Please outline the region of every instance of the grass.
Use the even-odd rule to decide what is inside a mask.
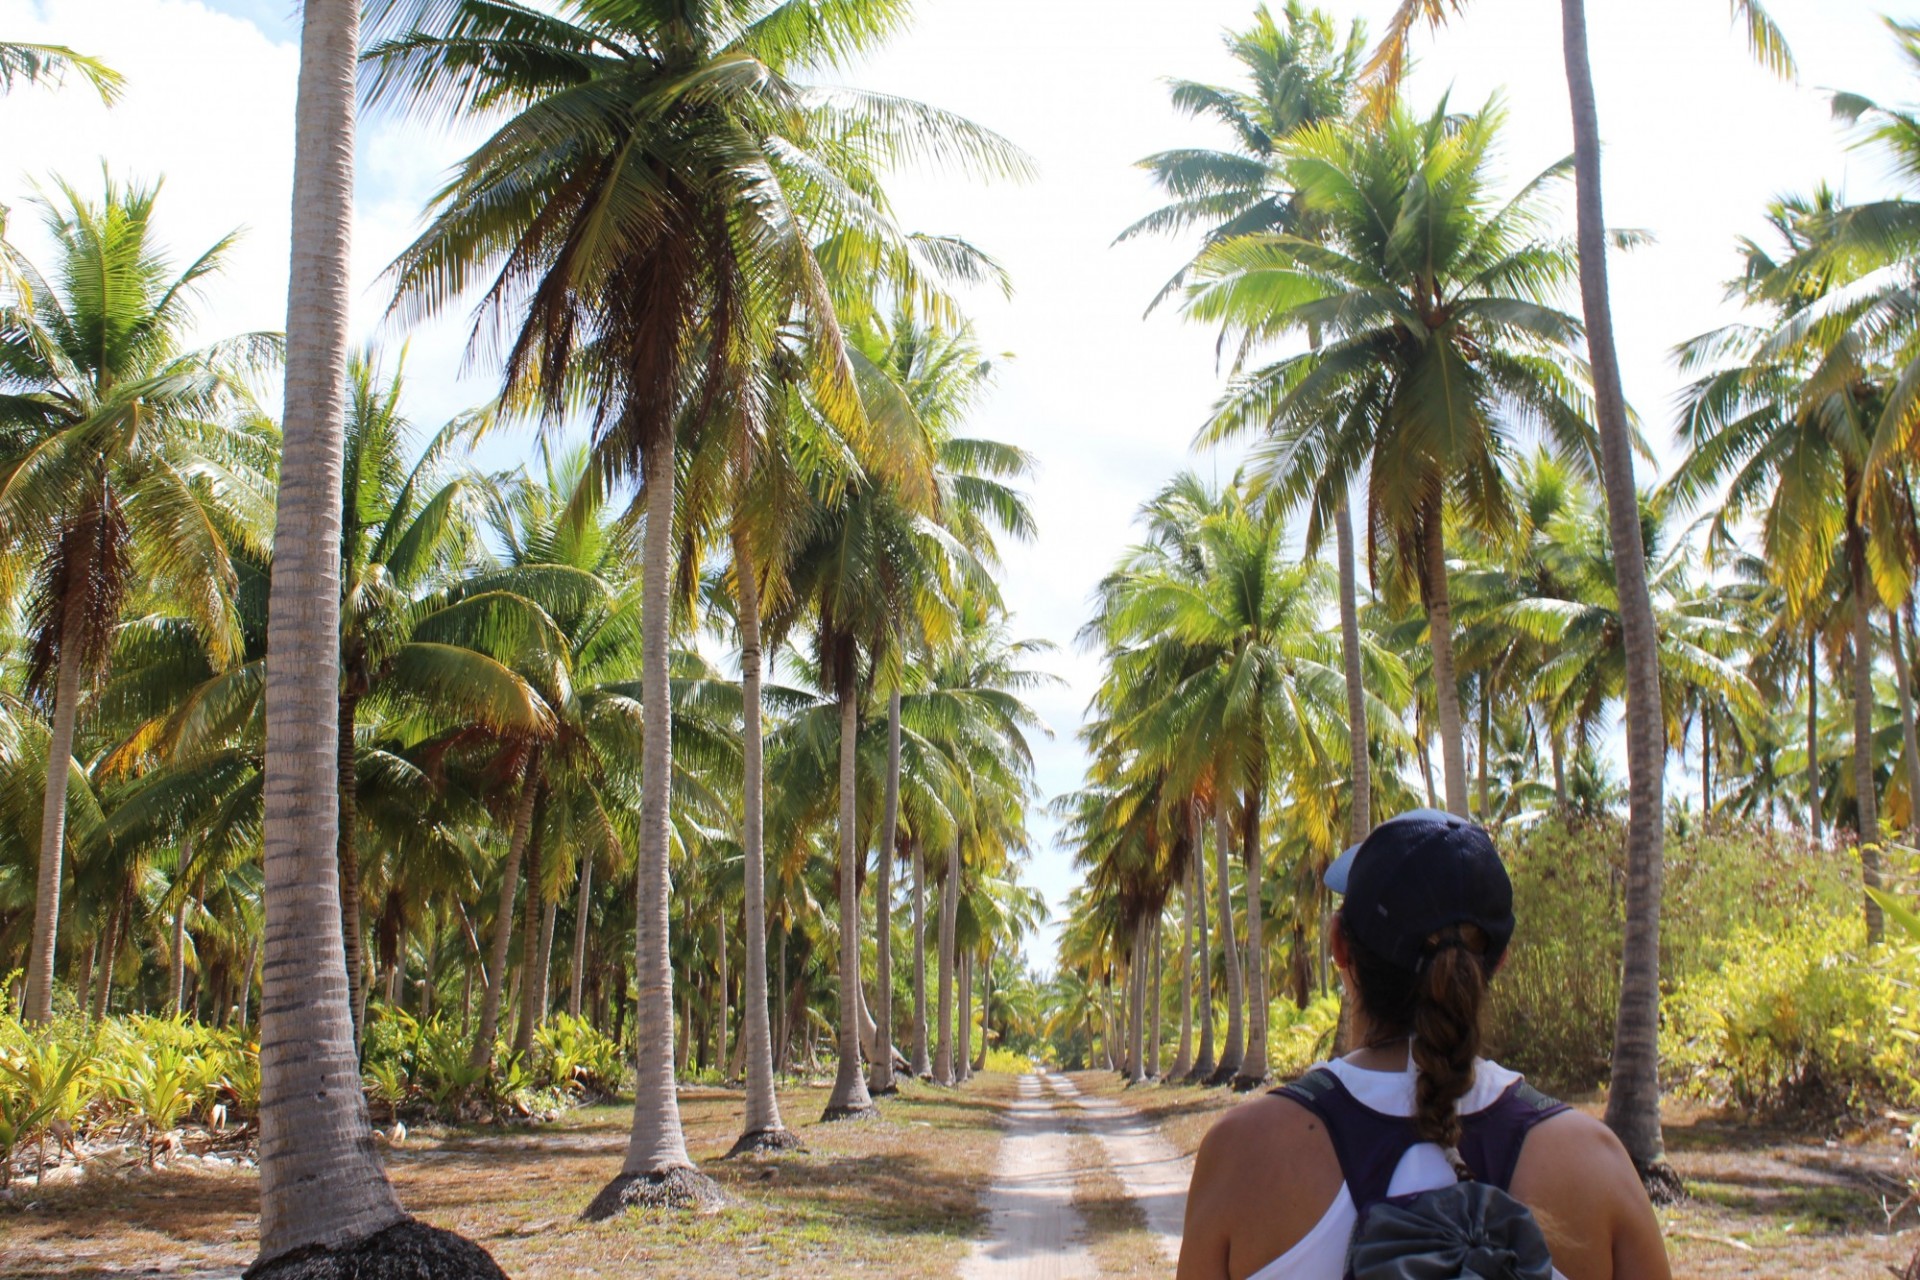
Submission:
[[[742,1101],[735,1090],[689,1090],[680,1099],[690,1153],[733,1197],[734,1206],[713,1214],[634,1213],[604,1224],[583,1224],[578,1213],[620,1166],[631,1114],[627,1106],[584,1107],[552,1125],[519,1129],[467,1128],[413,1135],[387,1155],[389,1172],[410,1213],[478,1240],[519,1280],[651,1269],[693,1279],[804,1274],[826,1277],[866,1272],[912,1280],[953,1275],[982,1224],[977,1200],[989,1177],[999,1142],[998,1104],[1013,1093],[1011,1078],[984,1074],[959,1091],[906,1082],[900,1097],[883,1100],[881,1119],[831,1125],[817,1123],[829,1089],[805,1084],[781,1090],[782,1115],[804,1140],[804,1150],[773,1157],[721,1160],[739,1129]],[[171,1170],[92,1174],[80,1182],[23,1192],[0,1210],[0,1276],[233,1273],[252,1261],[257,1242],[257,1180],[249,1170],[215,1174]]]

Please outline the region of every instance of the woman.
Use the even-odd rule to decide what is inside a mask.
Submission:
[[[1504,959],[1514,926],[1511,883],[1486,831],[1455,816],[1423,809],[1385,822],[1330,867],[1325,883],[1344,898],[1331,939],[1333,957],[1356,1004],[1352,1015],[1355,1052],[1315,1070],[1298,1083],[1230,1111],[1211,1130],[1200,1148],[1188,1202],[1179,1280],[1342,1280],[1361,1215],[1392,1210],[1412,1196],[1470,1181],[1500,1187],[1529,1209],[1551,1255],[1551,1274],[1569,1280],[1671,1280],[1656,1216],[1627,1154],[1603,1123],[1532,1091],[1516,1074],[1478,1057],[1485,989]],[[1549,1273],[1544,1255],[1533,1274]]]

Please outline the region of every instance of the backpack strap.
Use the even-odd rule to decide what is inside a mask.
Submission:
[[[1511,1084],[1490,1107],[1462,1118],[1460,1153],[1478,1180],[1503,1190],[1508,1190],[1526,1139],[1536,1125],[1571,1109],[1569,1105],[1540,1092],[1522,1079]]]
[[[1334,1073],[1321,1067],[1290,1084],[1271,1091],[1307,1109],[1325,1124],[1351,1199],[1362,1214],[1374,1204],[1387,1200],[1392,1177],[1405,1153],[1421,1141],[1411,1118],[1391,1116],[1372,1110],[1355,1099]]]

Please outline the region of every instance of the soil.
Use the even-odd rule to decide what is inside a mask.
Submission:
[[[507,1280],[488,1251],[459,1235],[408,1218],[353,1245],[333,1250],[317,1246],[296,1250],[245,1271],[245,1280]]]

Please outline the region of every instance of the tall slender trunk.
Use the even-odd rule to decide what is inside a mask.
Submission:
[[[533,1011],[532,1026],[536,1031],[546,1023],[551,1007],[552,960],[559,904],[557,900],[549,900],[545,903],[537,946],[537,974],[531,985]],[[404,968],[404,951],[400,963]]]
[[[120,894],[110,911],[107,926],[102,943],[102,953],[98,983],[93,999],[92,1018],[97,1022],[105,1018],[110,1008],[112,983],[122,937],[131,908],[131,891],[130,886]]]
[[[1462,817],[1469,817],[1469,797],[1463,738],[1463,724],[1453,651],[1450,589],[1445,544],[1443,499],[1437,493],[1428,499],[1422,514],[1423,584],[1429,625],[1434,687],[1447,811]]]
[[[1564,815],[1570,806],[1560,730],[1548,722],[1546,726],[1552,769],[1556,811]]]
[[[1192,898],[1197,912],[1197,999],[1199,1006],[1200,1030],[1197,1056],[1188,1077],[1199,1082],[1209,1080],[1217,1067],[1214,1054],[1214,1023],[1211,950],[1208,924],[1209,902],[1205,833],[1199,805],[1189,804],[1189,817],[1192,845]]]
[[[768,928],[765,891],[764,818],[764,764],[762,722],[762,639],[757,565],[743,527],[736,523],[733,535],[738,623],[740,636],[743,707],[743,827],[745,965],[743,987],[746,1097],[742,1133],[735,1149],[759,1145],[781,1145],[785,1130],[774,1087],[775,1063],[770,1024],[766,947]],[[784,933],[781,951],[781,997],[786,1001]]]
[[[534,810],[540,783],[541,750],[537,746],[530,754],[515,809],[515,817],[502,874],[499,900],[485,973],[485,987],[482,994],[479,1024],[469,1055],[469,1064],[478,1071],[492,1063],[504,993],[508,979],[508,957],[523,862],[533,827]]]
[[[1232,842],[1229,833],[1229,820],[1224,795],[1218,795],[1214,805],[1215,843],[1219,932],[1225,959],[1227,987],[1227,1024],[1224,1048],[1211,1079],[1213,1083],[1228,1083],[1239,1074],[1244,1058],[1244,1028],[1242,1017],[1244,998],[1240,951],[1235,936],[1229,874]]]
[[[82,953],[76,982],[77,1006],[82,1011],[90,1010],[93,977],[97,964],[101,939],[97,933],[90,946]]]
[[[963,1083],[972,1075],[972,1025],[973,957],[971,953],[963,951],[956,956],[959,975],[957,1045],[954,1061],[955,1083]]]
[[[261,952],[260,940],[256,939],[249,948],[248,956],[240,984],[238,1006],[238,1023],[242,1028],[251,1027],[250,1014],[250,1004],[252,990]]]
[[[702,1181],[693,1180],[678,1107],[674,1067],[673,978],[669,950],[670,895],[671,713],[668,639],[671,624],[675,495],[675,439],[668,428],[649,444],[643,464],[646,507],[642,575],[643,792],[636,879],[636,1080],[633,1124],[621,1174],[600,1194],[589,1211],[610,1214],[635,1197],[648,1198],[641,1184],[657,1189],[700,1187],[699,1200],[712,1192]]]
[[[1417,725],[1417,756],[1421,771],[1428,807],[1437,809],[1442,806],[1436,787],[1430,748],[1431,729],[1422,720]]]
[[[970,960],[970,965],[977,964],[981,976],[978,984],[980,992],[980,1036],[979,1043],[970,1061],[970,1071],[976,1073],[985,1070],[986,1056],[990,1041],[990,1017],[992,990],[992,940],[987,938],[983,953],[975,960]]]
[[[525,879],[527,887],[522,916],[520,972],[521,980],[513,1047],[513,1052],[524,1055],[530,1052],[541,999],[539,993],[545,981],[540,962],[541,927],[545,911],[544,827],[545,795],[536,797],[531,834],[527,844]]]
[[[1711,819],[1714,806],[1713,775],[1713,741],[1710,709],[1703,705],[1700,724],[1701,742],[1702,808],[1703,824]]]
[[[1270,1073],[1267,1042],[1269,1017],[1268,979],[1269,957],[1264,938],[1264,850],[1262,842],[1262,820],[1265,766],[1260,764],[1254,785],[1248,788],[1242,805],[1242,853],[1246,876],[1247,910],[1249,1035],[1243,1063],[1233,1082],[1235,1089],[1251,1089],[1263,1083]],[[1264,744],[1258,749],[1264,758]]]
[[[949,843],[946,875],[942,883],[937,945],[937,1008],[938,1024],[937,1045],[933,1067],[933,1077],[936,1083],[946,1085],[955,1083],[953,1068],[953,1002],[955,975],[955,940],[957,913],[957,890],[960,873],[959,843],[956,839]]]
[[[1874,650],[1871,617],[1874,595],[1867,565],[1865,532],[1859,524],[1850,488],[1847,518],[1847,551],[1854,596],[1853,637],[1853,755],[1856,795],[1856,830],[1865,887],[1876,889],[1882,887],[1878,801],[1873,755],[1873,717],[1875,698],[1873,683]],[[1876,900],[1863,894],[1864,908],[1869,944],[1878,944],[1884,937],[1883,911]]]
[[[1147,978],[1150,962],[1148,954],[1148,924],[1144,911],[1135,923],[1132,942],[1127,960],[1129,1013],[1128,1018],[1128,1075],[1131,1083],[1138,1084],[1146,1080],[1144,1032]]]
[[[1193,974],[1192,955],[1194,943],[1194,914],[1193,867],[1199,851],[1190,845],[1186,871],[1182,881],[1182,926],[1179,975],[1180,1035],[1175,1062],[1168,1075],[1168,1079],[1183,1079],[1192,1066],[1193,1036]]]
[[[588,965],[588,946],[593,870],[593,859],[590,853],[583,853],[576,888],[576,913],[574,942],[572,951],[568,1011],[570,1017],[579,1018],[581,1014],[585,977]]]
[[[1902,609],[1889,607],[1889,615],[1891,648],[1894,660],[1903,738],[1903,753],[1905,758],[1909,832],[1920,830],[1920,732],[1917,728],[1912,681],[1912,670],[1906,641],[1903,635]],[[1906,604],[1909,610],[1912,606],[1911,596]]]
[[[64,609],[49,740],[36,885],[35,909],[23,1017],[28,1023],[44,1023],[52,1018],[52,992],[62,885],[68,787],[81,684],[86,621],[82,588],[71,588]]]
[[[1151,987],[1148,997],[1149,1021],[1147,1040],[1148,1054],[1147,1074],[1150,1079],[1161,1079],[1163,994],[1163,959],[1161,943],[1161,919],[1157,914],[1149,927],[1149,952],[1152,966]]]
[[[344,952],[352,995],[352,1014],[356,1046],[363,1043],[367,986],[357,834],[357,757],[355,739],[358,697],[343,693],[338,700],[338,731],[336,759],[339,817],[337,852]]]
[[[183,893],[173,915],[170,963],[170,987],[169,1012],[177,1016],[184,1013],[186,967],[185,954],[187,942],[186,918],[189,905],[189,896]],[[184,840],[177,856],[179,861],[177,875],[185,876],[191,859],[190,846]]]
[[[1351,795],[1349,828],[1352,841],[1363,840],[1371,826],[1371,797],[1369,735],[1358,616],[1355,541],[1350,511],[1344,502],[1335,513],[1342,639],[1342,652],[1349,725]]]
[[[1806,762],[1809,829],[1813,840],[1817,843],[1823,839],[1822,799],[1819,773],[1818,674],[1817,631],[1810,621],[1807,642],[1806,672],[1807,676]]]
[[[265,981],[260,1026],[260,1263],[307,1246],[335,1248],[363,1240],[405,1219],[374,1147],[355,1047],[351,983],[345,960],[339,892],[337,791],[341,494],[352,206],[353,102],[358,44],[358,6],[355,0],[308,0],[304,10],[296,122],[283,434],[268,620],[264,802]]]
[[[1565,56],[1575,147],[1579,254],[1582,294],[1626,664],[1626,711],[1630,808],[1622,990],[1616,1025],[1606,1120],[1651,1185],[1677,1190],[1671,1171],[1665,1171],[1658,1072],[1659,936],[1663,868],[1665,743],[1656,632],[1647,579],[1630,432],[1612,324],[1607,275],[1607,232],[1602,201],[1601,142],[1589,57],[1584,0],[1561,0]]]
[[[910,839],[912,875],[913,982],[914,1014],[912,1072],[917,1078],[928,1078],[931,1074],[927,1011],[925,928],[925,850],[920,837],[916,835]]]
[[[728,942],[726,924],[726,912],[723,906],[716,919],[717,962],[716,967],[716,1044],[715,1061],[724,1076],[726,1069],[730,1042],[729,1029],[729,997]]]
[[[897,688],[890,692],[888,704],[888,752],[882,827],[877,859],[875,886],[876,918],[876,1031],[870,1090],[876,1094],[896,1091],[893,1064],[893,1016],[891,931],[892,867],[896,852],[901,756],[900,692]]]
[[[1478,820],[1484,824],[1491,821],[1490,764],[1490,750],[1492,733],[1493,701],[1490,673],[1483,673],[1480,683],[1479,718],[1477,758]]]
[[[838,833],[839,837],[839,1014],[837,1075],[822,1119],[831,1120],[871,1114],[874,1109],[861,1067],[861,1012],[860,923],[858,889],[858,836],[856,819],[858,703],[857,658],[850,640],[841,640],[834,655],[836,693],[840,713]]]

